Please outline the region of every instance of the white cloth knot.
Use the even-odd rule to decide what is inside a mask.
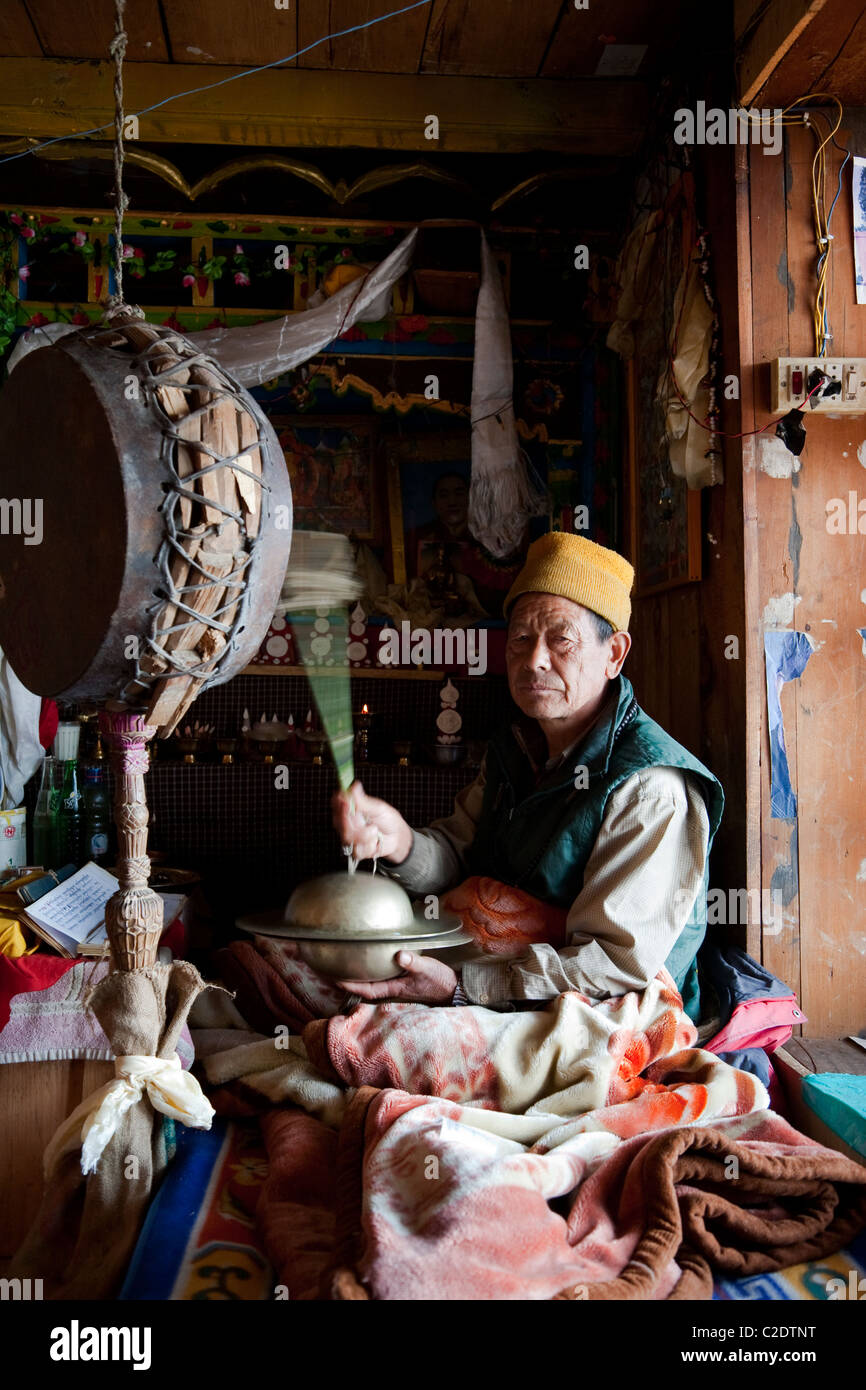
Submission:
[[[76,1135],[80,1134],[82,1174],[95,1172],[102,1154],[119,1127],[122,1117],[146,1093],[154,1109],[192,1128],[209,1129],[215,1112],[203,1093],[197,1079],[183,1070],[178,1054],[168,1058],[139,1055],[120,1056],[115,1059],[116,1077],[84,1100],[57,1132],[45,1152],[45,1174],[49,1175]]]

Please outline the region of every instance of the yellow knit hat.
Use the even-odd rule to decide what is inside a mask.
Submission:
[[[580,535],[558,531],[545,534],[529,547],[525,564],[508,593],[503,606],[506,618],[517,598],[526,593],[546,593],[570,599],[606,619],[616,631],[627,631],[631,612],[630,593],[634,579],[634,568],[619,554]]]

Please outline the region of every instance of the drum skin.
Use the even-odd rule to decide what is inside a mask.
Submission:
[[[94,345],[84,332],[27,354],[0,390],[0,496],[7,501],[26,498],[42,504],[42,539],[37,545],[23,535],[0,535],[0,645],[20,680],[33,694],[102,700],[116,696],[134,673],[128,638],[137,637],[143,652],[161,594],[161,576],[156,560],[165,535],[161,508],[170,485],[169,446],[143,387],[128,400],[127,384],[134,368],[130,356]],[[242,397],[258,425],[263,474],[262,519],[247,571],[245,616],[232,653],[221,668],[219,683],[228,679],[254,658],[276,608],[291,543],[291,490],[283,454],[272,428],[256,402],[245,392]],[[274,525],[276,507],[287,508],[288,527]]]

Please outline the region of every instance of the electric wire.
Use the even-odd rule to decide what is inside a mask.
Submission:
[[[135,113],[128,113],[138,118],[181,98],[205,93],[226,84],[285,64],[305,55],[322,44],[359,32],[432,3],[432,0],[416,0],[411,4],[364,22],[324,36],[296,52],[264,64],[239,72],[205,85],[173,94]],[[49,139],[18,153],[0,158],[0,164],[13,161],[38,152],[55,143],[102,133],[112,128],[113,122],[107,122],[101,126],[82,131],[73,132]]]
[[[812,211],[817,251],[815,299],[813,313],[813,325],[816,357],[826,358],[828,345],[833,341],[828,309],[828,285],[833,239],[830,229],[832,214],[839,196],[842,172],[851,156],[848,149],[844,150],[846,157],[840,168],[837,192],[829,211],[826,210],[827,146],[832,143],[843,153],[843,148],[835,138],[842,122],[844,111],[841,101],[832,93],[817,91],[800,96],[783,109],[777,118],[783,126],[805,125],[813,131],[817,144],[811,167],[811,187]],[[836,109],[834,125],[829,113],[822,108],[797,110],[820,101],[832,103]],[[761,124],[764,118],[757,112],[744,109],[740,113],[751,124]],[[824,120],[827,126],[826,135],[820,127]]]
[[[811,184],[812,210],[818,254],[816,265],[816,291],[813,315],[816,357],[827,358],[827,345],[832,341],[827,301],[828,278],[833,238],[830,229],[833,213],[842,190],[842,174],[851,157],[851,150],[840,145],[835,138],[843,119],[843,104],[831,93],[813,92],[796,99],[775,118],[785,126],[807,126],[812,128],[818,143],[811,165]],[[678,320],[668,363],[670,380],[678,399],[690,418],[702,428],[719,437],[733,439],[747,438],[762,433],[785,417],[774,417],[763,426],[749,431],[731,432],[712,428],[707,420],[702,420],[693,413],[681,392],[675,375],[674,362],[680,324]],[[845,157],[839,168],[836,194],[827,212],[826,207],[826,149],[831,142]],[[837,109],[835,125],[824,109],[795,112],[796,107],[817,100],[827,100],[834,103]],[[750,124],[762,124],[764,119],[761,114],[742,108],[739,114]],[[793,409],[800,410],[823,385],[819,382]],[[821,131],[817,116],[827,123],[827,135]],[[685,297],[679,311],[681,320]]]

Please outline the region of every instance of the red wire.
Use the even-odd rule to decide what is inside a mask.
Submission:
[[[676,379],[674,362],[681,322],[687,296],[684,292],[674,334],[674,339],[669,357],[670,376],[677,397],[691,419],[711,434],[724,438],[739,439],[756,435],[763,432],[773,424],[778,424],[784,416],[769,421],[762,427],[749,431],[734,433],[711,428],[707,422],[701,420],[693,414],[681,393]],[[791,409],[800,409],[820,387],[820,381],[800,404]],[[693,251],[698,246],[699,242],[695,241]]]
[[[689,408],[679,389],[675,376],[674,361],[672,354],[669,360],[671,372],[671,380],[678,398],[691,419],[710,433],[725,438],[738,439],[752,436],[763,432],[773,424],[778,424],[785,416],[780,416],[767,422],[764,426],[754,430],[737,433],[711,429],[707,422],[699,419]],[[821,386],[820,381],[808,394],[799,405],[791,407],[800,410]]]

